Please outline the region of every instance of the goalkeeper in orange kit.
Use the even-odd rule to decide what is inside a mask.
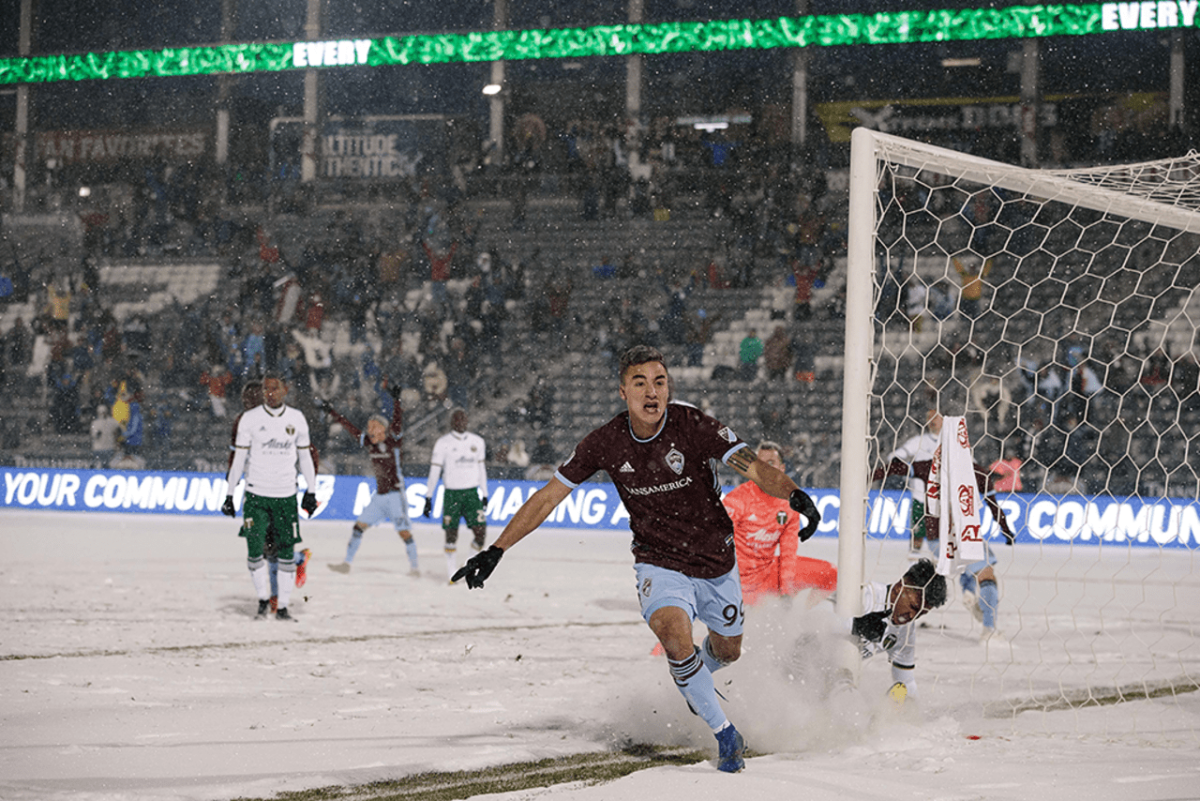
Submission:
[[[751,605],[764,595],[791,595],[805,588],[813,588],[832,593],[836,588],[837,568],[827,561],[798,556],[797,545],[811,537],[819,524],[819,516],[805,516],[791,509],[788,502],[766,494],[752,482],[745,482],[726,495],[723,502],[733,523],[737,561],[745,605]],[[786,473],[779,445],[764,440],[757,448],[757,458]]]

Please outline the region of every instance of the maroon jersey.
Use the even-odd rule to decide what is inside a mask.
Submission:
[[[335,410],[330,410],[331,416],[369,452],[377,484],[377,494],[385,494],[395,491],[403,491],[402,464],[402,412],[400,403],[396,400],[390,426],[384,439],[378,443],[371,443],[365,433],[359,429]]]
[[[712,459],[724,461],[735,451],[746,446],[729,428],[694,407],[668,403],[664,422],[657,435],[641,441],[632,434],[627,411],[587,435],[555,473],[557,478],[572,489],[601,469],[609,475],[630,517],[635,561],[674,570],[696,578],[717,578],[735,568],[733,525],[722,502]]]

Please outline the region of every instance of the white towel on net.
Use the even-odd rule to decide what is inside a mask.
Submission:
[[[960,572],[969,564],[986,558],[982,535],[981,499],[976,479],[965,417],[944,417],[938,446],[933,457],[926,493],[926,515],[938,517],[938,533],[939,551],[937,571],[947,576]]]

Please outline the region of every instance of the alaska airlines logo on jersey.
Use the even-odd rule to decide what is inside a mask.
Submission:
[[[677,481],[646,487],[627,487],[627,491],[632,495],[647,496],[684,488],[692,484],[692,479],[690,476]]]
[[[773,546],[778,543],[778,538],[777,534],[766,527],[763,527],[751,532],[747,532],[746,539],[751,542],[759,542]]]
[[[684,466],[685,460],[684,454],[673,447],[665,456],[665,461],[672,471],[678,475],[682,474]]]
[[[262,442],[262,448],[270,450],[282,450],[287,451],[292,449],[293,443],[289,441],[280,441],[272,438]]]
[[[723,426],[717,433],[719,437],[720,437],[731,443],[736,442],[737,437],[728,426]]]

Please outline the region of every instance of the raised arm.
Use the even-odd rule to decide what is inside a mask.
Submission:
[[[811,497],[783,472],[759,459],[752,449],[747,445],[738,449],[727,457],[726,463],[742,476],[752,481],[768,494],[776,498],[788,500],[791,508],[806,518],[808,522],[799,532],[800,541],[804,542],[814,534],[821,521],[820,513]]]
[[[361,436],[362,431],[337,411],[327,399],[320,402],[320,409],[341,425],[346,432],[356,439]]]

